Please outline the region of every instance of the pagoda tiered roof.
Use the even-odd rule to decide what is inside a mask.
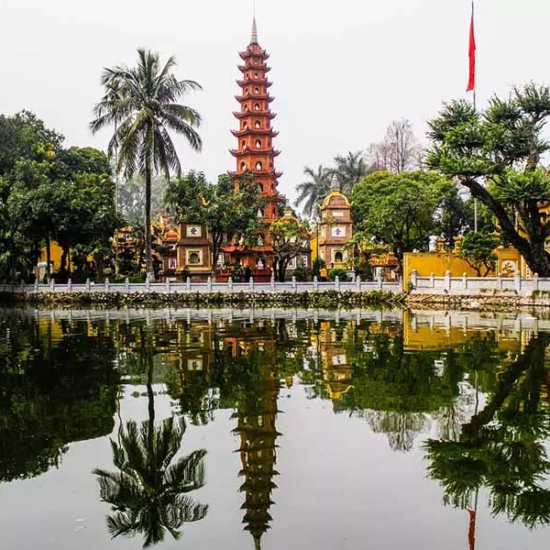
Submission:
[[[270,128],[258,128],[250,127],[242,130],[230,130],[234,137],[240,137],[248,135],[261,135],[265,136],[266,135],[273,138],[277,137],[280,133]]]
[[[271,67],[270,67],[266,65],[239,65],[238,68],[240,71],[244,73],[253,70],[264,71],[262,72],[267,73],[271,71]]]
[[[243,102],[249,100],[257,100],[261,101],[264,100],[268,102],[269,103],[273,102],[275,98],[274,97],[267,94],[254,94],[249,92],[239,96],[235,96],[235,99],[240,102]]]
[[[268,148],[249,148],[247,147],[243,149],[230,149],[230,153],[235,157],[249,156],[250,155],[255,156],[259,155],[260,156],[264,156],[266,155],[276,157],[280,155],[280,151],[273,149],[272,147]]]
[[[238,119],[242,119],[247,117],[262,116],[267,117],[273,120],[277,115],[271,111],[267,111],[263,110],[255,111],[248,110],[243,112],[233,112],[234,116]]]
[[[255,44],[250,44],[247,48],[247,50],[239,53],[240,58],[244,60],[253,57],[260,57],[265,60],[269,59],[270,55],[267,51],[263,50],[259,45]]]
[[[256,176],[265,176],[270,177],[276,180],[281,177],[282,177],[284,173],[279,171],[273,170],[246,170],[244,171],[229,171],[228,173],[231,177],[236,178],[240,177],[246,174],[251,173]],[[282,197],[282,194],[277,196]]]
[[[245,79],[241,80],[237,79],[236,82],[240,87],[244,87],[250,85],[260,85],[264,86],[268,88],[272,86],[273,84],[272,82],[265,79]]]

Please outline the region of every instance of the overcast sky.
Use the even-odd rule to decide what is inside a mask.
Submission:
[[[302,180],[303,165],[329,164],[335,154],[367,148],[370,142],[382,140],[387,124],[402,117],[410,119],[422,139],[429,119],[437,113],[443,101],[466,96],[470,0],[258,0],[257,12],[260,44],[271,53],[273,109],[279,114],[273,124],[280,133],[275,145],[283,151],[276,164],[284,172],[279,188],[293,199],[295,185]],[[0,0],[0,113],[11,114],[23,108],[31,110],[66,137],[67,145],[106,147],[109,131],[93,137],[88,129],[92,105],[102,96],[99,79],[102,67],[134,63],[136,48],[142,46],[178,58],[177,76],[197,80],[205,90],[187,96],[183,102],[197,108],[203,116],[204,152],[196,155],[178,140],[184,168],[202,170],[212,179],[235,166],[227,150],[237,143],[229,131],[237,125],[231,114],[236,107],[239,54],[249,44],[253,0],[8,0]],[[528,82],[550,83],[550,3],[546,0],[476,0],[476,27],[478,50],[478,99],[481,106],[492,93],[507,94],[512,85]]]

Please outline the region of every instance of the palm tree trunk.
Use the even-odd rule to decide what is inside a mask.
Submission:
[[[151,203],[152,181],[152,172],[150,162],[149,158],[146,162],[145,175],[145,245],[146,271],[150,280],[154,280],[155,278],[153,267],[152,258],[151,222]]]

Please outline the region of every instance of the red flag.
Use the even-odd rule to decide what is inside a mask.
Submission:
[[[475,40],[474,19],[474,4],[472,1],[472,9],[470,29],[469,48],[469,77],[468,86],[466,91],[471,91],[475,90],[476,63],[476,44]]]

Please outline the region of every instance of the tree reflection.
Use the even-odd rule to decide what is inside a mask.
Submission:
[[[92,439],[110,434],[113,428],[119,377],[113,366],[115,349],[104,324],[97,324],[92,332],[85,323],[47,320],[40,322],[28,317],[9,314],[0,319],[0,462],[0,481],[8,481],[38,476],[59,465],[70,443]]]
[[[120,435],[120,444],[112,440],[113,462],[118,471],[113,472],[97,469],[93,472],[99,477],[101,499],[112,506],[113,513],[106,518],[111,537],[143,535],[143,548],[163,542],[166,530],[177,540],[181,537],[180,529],[184,522],[199,521],[206,516],[208,506],[196,502],[187,494],[205,485],[204,460],[205,450],[196,451],[173,462],[180,448],[185,427],[176,425],[172,417],[164,421],[160,427],[154,427],[152,431],[148,421],[143,422],[140,429],[135,422],[128,422]]]
[[[457,441],[443,440],[430,440],[427,444],[427,455],[430,462],[429,471],[432,478],[440,481],[445,490],[445,502],[461,508],[471,508],[479,489],[487,488],[490,494],[489,505],[493,514],[504,514],[512,521],[521,521],[530,527],[550,523],[550,490],[541,485],[550,470],[550,459],[542,441],[550,436],[550,417],[547,405],[542,405],[541,396],[543,389],[547,392],[548,372],[545,364],[546,350],[550,342],[550,335],[542,334],[533,338],[522,355],[501,374],[487,406],[462,427],[462,433]]]
[[[206,516],[208,506],[197,503],[187,494],[204,486],[205,482],[204,457],[207,451],[199,450],[175,460],[186,428],[183,420],[177,425],[172,418],[164,420],[160,426],[155,426],[155,410],[153,384],[154,368],[154,346],[152,329],[145,330],[140,328],[140,340],[142,347],[141,358],[145,361],[147,368],[148,419],[138,428],[137,422],[129,421],[119,434],[119,443],[111,440],[115,473],[99,469],[93,470],[99,481],[101,500],[111,505],[113,512],[107,519],[108,530],[113,538],[120,536],[132,537],[139,533],[143,535],[143,548],[163,542],[166,530],[176,539],[181,537],[180,529],[183,523],[199,521]]]

